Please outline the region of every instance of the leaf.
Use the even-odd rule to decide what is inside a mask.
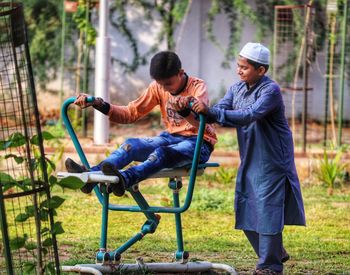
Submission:
[[[38,135],[34,135],[31,139],[30,142],[31,144],[36,145],[38,146],[39,144],[39,140]]]
[[[48,200],[46,200],[41,203],[41,207],[45,207],[49,209],[54,209],[59,207],[59,206],[66,200],[58,196],[54,196]]]
[[[44,140],[51,140],[57,138],[50,133],[51,132],[44,131],[43,130],[42,135]]]
[[[34,262],[25,262],[24,265],[24,270],[23,270],[25,274],[31,274],[34,270],[35,272],[36,264],[35,262]]]
[[[9,175],[5,173],[1,172],[0,173],[0,182],[2,185],[11,184],[16,184],[16,181]]]
[[[69,176],[69,177],[64,178],[57,183],[59,185],[63,188],[66,188],[74,190],[82,188],[85,185],[83,181],[76,177]]]
[[[25,212],[27,213],[29,217],[33,217],[35,214],[35,210],[34,206],[26,206],[25,208]]]
[[[52,244],[52,239],[50,238],[48,238],[44,240],[42,244],[45,248],[46,247],[52,246],[53,242]]]
[[[37,244],[34,242],[29,242],[25,244],[25,248],[28,250],[33,250],[37,248]]]
[[[51,168],[53,171],[56,170],[56,166],[50,159],[46,158],[45,159],[47,163]]]
[[[17,237],[14,239],[10,240],[10,247],[12,250],[16,250],[20,248],[24,247],[25,243],[27,239],[26,236],[24,237]]]
[[[57,178],[55,176],[51,175],[49,178],[49,181],[50,185],[55,185],[57,182]]]
[[[18,184],[17,183],[10,175],[0,172],[0,185],[4,186],[3,187],[3,192],[5,192],[14,186]]]
[[[43,221],[48,221],[49,213],[47,210],[43,209],[40,211],[40,220]]]
[[[2,140],[0,140],[0,150],[5,150],[6,148],[5,147],[6,141]]]
[[[11,158],[15,158],[14,159],[17,164],[21,164],[24,160],[24,158],[16,155],[14,154],[7,154],[9,155],[5,155],[5,159]]]
[[[10,148],[17,147],[24,145],[26,142],[26,140],[22,133],[17,132],[12,134],[7,142],[5,142],[4,147],[4,149]]]
[[[43,131],[42,134],[42,139],[45,140],[51,140],[57,138],[54,136],[50,133],[46,131]],[[30,142],[31,144],[39,146],[39,137],[38,135],[34,135],[31,139]]]
[[[21,213],[17,215],[15,219],[15,221],[19,222],[23,222],[27,220],[29,217],[30,216],[26,213]]]
[[[53,262],[49,262],[45,267],[45,274],[51,274],[49,275],[54,274],[52,275],[56,274],[55,266]]]
[[[40,168],[39,163],[40,161],[34,158],[30,159],[30,164],[33,170],[36,170],[39,166]]]
[[[52,209],[51,212],[53,216],[57,216],[57,211],[54,209]]]
[[[41,229],[41,234],[44,235],[48,234],[50,232],[49,228],[45,227]]]
[[[52,229],[52,234],[57,234],[55,235],[61,234],[65,232],[62,226],[62,222],[55,222],[55,223]]]
[[[30,178],[26,178],[21,181],[21,182],[23,186],[30,186],[31,188],[32,184],[32,180]]]

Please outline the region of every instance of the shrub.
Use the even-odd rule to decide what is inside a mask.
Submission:
[[[318,169],[316,169],[316,175],[319,180],[323,183],[327,185],[328,189],[328,195],[332,195],[337,182],[342,184],[344,178],[344,174],[346,170],[347,164],[343,162],[342,158],[343,154],[346,149],[345,147],[341,147],[333,154],[328,153],[325,149],[323,159],[319,160]]]
[[[231,134],[233,133],[229,132],[226,132],[226,133],[218,135],[218,141],[215,147],[215,148],[219,149],[238,150],[238,142],[236,137]]]
[[[204,211],[210,211],[229,212],[233,210],[233,196],[234,192],[232,189],[232,196],[221,190],[215,189],[199,189],[201,190],[197,190],[194,194],[194,197],[192,203],[192,207],[197,210]]]

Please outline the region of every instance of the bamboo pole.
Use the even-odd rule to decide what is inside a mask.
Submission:
[[[331,19],[331,23],[330,46],[330,53],[329,51],[330,56],[329,61],[330,65],[329,70],[329,99],[330,115],[331,121],[332,141],[334,146],[337,146],[336,132],[335,127],[335,120],[334,99],[334,86],[333,82],[334,76],[334,59],[335,45],[336,37],[335,33],[336,29],[336,16],[332,14]]]
[[[342,138],[343,118],[344,98],[345,68],[345,58],[346,42],[347,26],[348,4],[348,0],[343,0],[344,4],[343,18],[342,31],[342,41],[341,54],[340,75],[340,81],[339,98],[339,102],[338,123],[338,145],[340,146],[342,143]]]

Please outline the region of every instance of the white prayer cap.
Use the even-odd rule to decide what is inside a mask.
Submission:
[[[244,46],[240,52],[240,56],[244,57],[251,60],[261,64],[269,65],[270,53],[269,49],[259,43],[255,43],[249,42]]]

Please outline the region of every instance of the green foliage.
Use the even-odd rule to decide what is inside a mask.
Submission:
[[[57,123],[53,125],[45,125],[43,129],[46,132],[48,132],[57,139],[64,138],[66,134],[66,130],[63,125],[62,123]]]
[[[223,149],[232,151],[234,150],[238,150],[238,144],[237,137],[231,133],[227,132],[226,133],[218,135],[218,141],[216,145],[215,146],[216,149]]]
[[[209,184],[218,183],[222,186],[232,186],[235,182],[237,174],[237,168],[236,168],[219,167],[214,173],[206,173],[199,178],[200,181]]]
[[[17,237],[10,240],[10,246],[11,250],[17,250],[25,246],[25,244],[28,238],[28,235],[26,234],[25,233],[23,237]]]
[[[236,48],[240,40],[243,27],[243,22],[245,19],[249,19],[254,22],[258,20],[250,5],[246,1],[238,0],[212,0],[211,3],[211,7],[208,13],[206,25],[207,37],[220,49],[224,52],[224,60],[221,65],[225,68],[229,68],[232,61],[236,56],[237,52]],[[229,34],[229,41],[227,46],[225,47],[222,46],[221,42],[217,41],[213,26],[216,16],[222,13],[226,15],[228,20]]]
[[[152,54],[157,51],[158,47],[161,43],[165,42],[168,50],[174,50],[176,45],[175,44],[174,35],[176,27],[181,23],[187,10],[189,4],[189,0],[166,0],[160,1],[132,0],[115,0],[115,1],[110,10],[110,21],[113,27],[117,29],[124,37],[129,44],[133,54],[133,58],[130,64],[118,58],[112,57],[112,61],[122,66],[126,73],[135,72],[140,65],[146,64],[148,57]],[[140,53],[138,42],[131,29],[128,23],[127,12],[128,8],[141,9],[144,16],[144,22],[147,24],[160,17],[161,21],[161,28],[153,45],[151,45],[150,49],[143,54]]]
[[[85,185],[84,184],[79,178],[70,176],[71,177],[67,177],[57,182],[57,184],[63,188],[67,188],[69,189],[76,190],[81,188]]]
[[[134,72],[141,65],[146,64],[146,57],[151,53],[149,52],[142,56],[139,51],[138,45],[136,39],[133,34],[127,23],[127,15],[126,11],[127,5],[129,1],[123,0],[116,0],[112,6],[110,10],[110,21],[113,27],[117,29],[125,38],[129,44],[131,49],[133,53],[133,59],[131,63],[126,62],[112,56],[112,61],[117,63],[122,66],[125,70],[125,72]],[[141,6],[146,15],[145,18],[149,18],[149,9],[151,4],[148,5],[147,3],[141,2],[139,6]]]
[[[343,179],[344,172],[349,163],[343,162],[342,157],[344,153],[344,148],[340,148],[332,155],[325,151],[323,157],[319,162],[318,168],[316,171],[316,175],[319,180],[325,184],[326,184],[329,189],[331,194],[337,180],[340,184]]]
[[[56,73],[60,60],[57,56],[60,56],[61,40],[61,30],[60,7],[55,0],[49,0],[45,1],[41,0],[25,0],[24,5],[25,18],[28,28],[28,32],[32,64],[36,78],[41,87],[44,87],[47,81],[56,77]]]
[[[28,262],[30,261],[24,263],[24,272],[27,274],[31,274],[35,272],[36,264],[35,262]]]
[[[55,135],[54,137],[51,133],[44,131],[42,133],[42,138],[47,141],[55,139]],[[30,140],[30,142],[31,144],[39,146],[40,142],[39,140],[39,136],[38,135],[34,135]]]
[[[57,73],[60,63],[62,36],[62,5],[63,1],[49,0],[24,0],[24,6],[25,20],[27,25],[32,65],[37,82],[41,88],[45,88],[47,82],[57,77]],[[65,53],[68,57],[66,63],[72,64],[75,61],[77,49],[75,44],[77,37],[77,32],[80,31],[87,34],[85,38],[87,46],[91,46],[95,44],[97,33],[95,29],[86,17],[86,10],[87,8],[86,1],[79,1],[79,5],[76,13],[72,17],[68,12],[66,15],[65,29],[64,33],[65,37]]]
[[[195,192],[194,195],[191,207],[196,210],[201,211],[212,211],[227,212],[232,211],[233,201],[233,189],[232,192],[232,196],[229,196],[227,193],[217,189],[200,189]]]
[[[10,135],[8,140],[0,140],[0,150],[5,150],[9,148],[18,147],[19,147],[25,144],[26,142],[25,138],[22,133],[17,132]]]
[[[77,183],[75,179],[70,182],[64,182],[61,184],[57,182],[57,178],[51,174],[55,169],[54,161],[42,156],[40,152],[39,147],[43,142],[52,143],[59,146],[59,153],[54,155],[54,158],[61,158],[63,150],[58,139],[49,132],[43,131],[41,135],[34,135],[27,139],[22,133],[16,132],[10,135],[7,140],[0,140],[0,150],[4,151],[11,149],[10,153],[0,157],[4,159],[9,159],[13,158],[16,163],[20,164],[24,162],[30,165],[28,168],[39,173],[32,173],[38,175],[38,179],[34,184],[41,186],[47,186],[46,183],[41,181],[40,178],[45,178],[44,170],[49,176],[49,183],[51,188],[56,184],[62,187],[75,189],[81,187],[82,183]],[[45,191],[38,194],[42,200],[39,206],[35,207],[34,204],[27,206],[13,218],[16,224],[21,224],[25,227],[24,222],[35,223],[31,220],[39,218],[42,221],[48,221],[50,216],[56,216],[58,208],[64,203],[65,199],[59,196],[53,196],[48,199]],[[0,180],[3,192],[5,192],[14,187],[24,191],[32,190],[32,180],[28,178],[16,178],[4,172],[0,172]],[[40,233],[43,239],[41,249],[43,253],[47,253],[47,248],[53,246],[53,241],[52,236],[62,234],[65,232],[62,226],[62,222],[56,221],[51,229],[46,228],[42,228]],[[29,253],[33,253],[34,259],[38,244],[33,242],[25,232],[22,236],[18,236],[11,238],[9,243],[11,250],[26,249]],[[26,274],[31,274],[36,266],[36,261],[24,261],[22,268]],[[27,146],[31,146],[33,154],[32,159],[28,160],[27,155],[23,156],[16,156],[12,151],[25,152]],[[53,262],[46,262],[44,268],[46,274],[56,274]]]
[[[219,167],[219,168],[215,173],[216,178],[217,182],[224,184],[226,185],[231,184],[236,181],[235,180],[237,173],[237,169],[235,168],[231,168]]]
[[[87,37],[86,35],[85,39],[88,46],[92,46],[95,45],[97,34],[97,32],[90,22],[90,20],[87,20],[86,15],[87,12],[90,12],[86,9],[89,9],[88,4],[87,6],[86,1],[79,1],[81,2],[78,6],[77,11],[73,16],[73,20],[76,24],[77,28],[82,32],[86,32]]]

